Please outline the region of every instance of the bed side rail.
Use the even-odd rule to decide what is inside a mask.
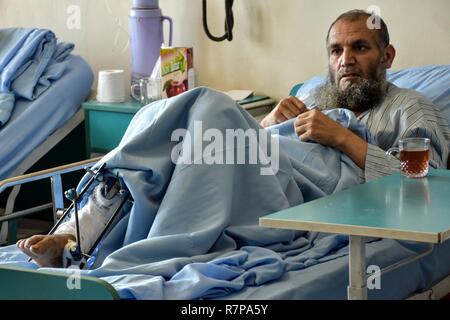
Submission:
[[[30,270],[14,266],[0,265],[0,283],[12,283],[15,285],[5,286],[0,286],[0,300],[118,300],[119,296],[117,292],[111,284],[101,279],[81,275],[77,269],[71,269],[68,274],[61,274],[40,270]]]
[[[8,213],[4,216],[0,216],[0,223],[20,218],[48,208],[53,208],[54,218],[55,223],[57,220],[57,210],[64,208],[64,202],[62,186],[62,175],[68,173],[84,169],[87,167],[91,167],[99,161],[101,157],[89,159],[61,166],[39,171],[19,176],[6,179],[0,182],[0,193],[1,193],[8,188],[22,185],[34,181],[46,179],[50,179],[52,192],[52,203],[42,205],[16,212]]]

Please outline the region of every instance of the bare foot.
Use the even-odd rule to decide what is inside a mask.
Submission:
[[[26,239],[19,240],[17,243],[17,247],[23,252],[29,256],[41,267],[62,267],[62,257],[64,248],[68,241],[71,240],[75,241],[75,237],[69,234],[54,234],[52,235],[36,235]]]

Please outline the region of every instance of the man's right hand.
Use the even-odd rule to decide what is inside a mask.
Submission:
[[[272,111],[260,122],[263,127],[268,127],[285,121],[294,118],[300,114],[304,113],[308,110],[303,102],[297,98],[293,96],[289,96],[289,97],[282,99]]]

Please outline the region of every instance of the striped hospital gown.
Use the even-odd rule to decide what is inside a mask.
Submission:
[[[395,164],[385,158],[385,151],[391,147],[398,146],[398,141],[403,138],[412,137],[425,137],[430,139],[430,166],[437,168],[445,168],[447,163],[447,158],[449,153],[450,135],[450,131],[446,120],[432,103],[417,92],[411,90],[399,88],[390,83],[386,98],[377,106],[361,114],[358,118],[361,122],[365,123],[367,127],[374,139],[375,144],[369,144],[365,165],[365,170],[361,172],[362,177],[366,181],[393,173]]]

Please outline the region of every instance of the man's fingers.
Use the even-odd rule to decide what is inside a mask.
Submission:
[[[287,118],[280,112],[277,116],[275,120],[277,124],[278,123],[279,123],[289,120],[288,118]]]
[[[309,126],[307,124],[303,124],[305,125],[295,127],[295,131],[301,142],[302,141],[307,141],[311,139],[310,133],[308,130]]]
[[[290,97],[283,99],[280,103],[279,108],[287,117],[287,113],[289,114],[289,118],[292,118],[308,110],[304,106],[304,104],[299,100],[295,97],[291,96]]]
[[[295,126],[295,128],[294,128],[297,135],[299,136],[307,131],[307,125],[305,124],[299,126]]]
[[[265,118],[261,122],[261,126],[266,127],[272,125],[281,123],[290,119],[292,119],[304,112],[309,111],[300,100],[294,96],[290,96],[281,100],[271,113]]]
[[[281,116],[282,114],[283,116],[286,120],[294,118],[297,115],[293,113],[289,108],[285,107],[284,108],[280,108],[279,112],[280,112]]]
[[[312,121],[317,118],[318,113],[321,113],[321,111],[317,109],[312,109],[298,115],[295,121],[295,125],[301,125]]]
[[[284,108],[289,110],[292,114],[294,117],[298,115],[303,112],[295,105],[295,104],[291,99],[287,99],[284,104]]]
[[[301,126],[309,122],[310,121],[309,119],[310,117],[309,112],[305,112],[307,113],[303,113],[297,116],[295,121],[294,124],[297,128],[297,126]]]
[[[279,110],[287,119],[291,119],[294,118],[302,113],[302,111],[296,106],[292,100],[289,100],[287,99],[280,105]]]
[[[300,141],[306,142],[307,141],[311,140],[308,133],[303,133],[305,134],[302,134],[298,136]]]
[[[295,96],[291,96],[290,95],[289,100],[294,107],[300,112],[298,113],[303,113],[308,111],[310,109],[306,108],[306,107],[304,103],[296,97]]]

